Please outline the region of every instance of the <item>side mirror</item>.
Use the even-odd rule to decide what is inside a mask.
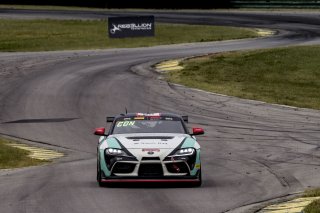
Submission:
[[[108,123],[112,123],[114,121],[115,117],[106,117],[106,122]]]
[[[204,134],[204,132],[203,128],[194,128],[192,129],[193,131],[192,135],[200,135]]]
[[[105,128],[101,127],[103,128],[96,128],[94,134],[100,136],[107,136],[105,133]]]
[[[187,123],[188,123],[188,116],[182,116],[183,121]]]

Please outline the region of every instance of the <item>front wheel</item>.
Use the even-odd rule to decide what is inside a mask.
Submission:
[[[194,185],[192,186],[196,187],[200,187],[202,184],[202,179],[201,170],[200,168],[198,178],[198,182],[194,183]]]
[[[101,179],[101,172],[99,162],[97,164],[97,181],[99,186],[102,187],[104,186],[104,184]]]

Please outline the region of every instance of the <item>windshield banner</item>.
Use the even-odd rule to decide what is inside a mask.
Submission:
[[[134,16],[130,17],[109,17],[108,20],[108,27],[109,37],[112,38],[139,37],[141,37],[154,36],[155,32],[155,27],[154,16]]]

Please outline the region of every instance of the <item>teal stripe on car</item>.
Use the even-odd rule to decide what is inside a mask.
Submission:
[[[117,139],[115,138],[109,138],[107,139],[108,147],[113,148],[121,149],[121,147]]]
[[[189,147],[193,148],[196,142],[193,138],[186,138],[184,142],[185,143],[183,143],[181,148],[191,148]]]
[[[110,176],[111,174],[110,170],[107,167],[105,161],[104,149],[100,149],[99,151],[100,157],[100,166],[102,171],[104,171],[104,173],[106,176]],[[119,143],[116,138],[105,138],[105,140],[107,143],[109,148],[114,148],[121,149],[121,147]],[[104,142],[103,140],[100,142]]]
[[[101,136],[99,139],[99,143],[103,142],[106,138],[105,136]]]
[[[104,150],[99,150],[100,163],[100,167],[102,171],[103,171],[106,176],[110,176],[111,174],[111,173],[107,167],[105,161],[105,159]]]
[[[196,168],[196,166],[191,170],[190,175],[194,175],[192,176],[196,175],[198,170],[200,170],[201,166],[200,159],[200,149],[196,150],[197,152],[196,161],[195,165],[200,165],[200,168]]]

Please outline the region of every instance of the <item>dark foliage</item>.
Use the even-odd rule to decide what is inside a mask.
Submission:
[[[91,7],[106,8],[159,8],[157,9],[165,8],[176,9],[201,8],[205,9],[206,8],[225,8],[230,7],[230,0],[199,0],[195,1],[181,0],[89,0],[91,1],[85,0],[25,0],[1,0],[1,4],[11,4],[34,5],[46,5],[69,6]]]

